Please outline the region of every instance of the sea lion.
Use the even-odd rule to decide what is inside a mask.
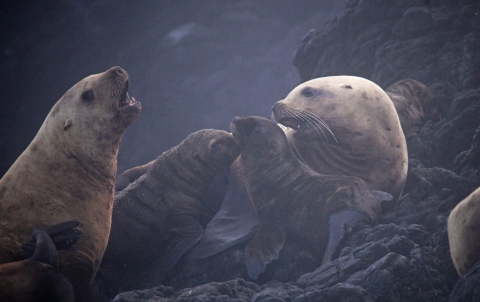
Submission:
[[[351,227],[360,222],[375,222],[381,211],[381,202],[367,187],[364,181],[358,177],[338,175],[322,175],[317,173],[295,157],[290,148],[285,134],[280,127],[265,118],[257,117],[237,118],[232,121],[232,134],[239,147],[247,191],[256,208],[260,221],[258,232],[245,248],[246,265],[249,276],[255,280],[265,269],[267,264],[277,258],[288,234],[306,239],[323,257],[322,263],[328,262],[345,232],[345,223]]]
[[[480,188],[478,188],[458,204],[452,211],[449,216],[447,226],[448,236],[450,248],[450,252],[453,263],[460,277],[464,277],[469,271],[480,259]]]
[[[99,266],[106,247],[110,230],[114,191],[114,182],[117,166],[117,153],[123,131],[137,118],[141,109],[141,104],[128,96],[128,75],[121,67],[113,67],[105,72],[87,77],[69,89],[53,107],[32,142],[6,173],[0,181],[0,263],[16,261],[21,252],[21,243],[27,241],[32,229],[41,228],[68,220],[76,220],[80,222],[79,230],[83,233],[74,251],[59,251],[59,272],[66,276],[74,287],[77,301],[93,301],[89,286]]]
[[[385,91],[392,101],[398,114],[402,129],[407,140],[417,135],[417,133],[427,120],[439,121],[446,110],[441,105],[439,98],[424,84],[416,80],[407,78],[395,83],[386,89]]]
[[[205,129],[189,135],[182,143],[160,155],[150,166],[146,173],[116,195],[114,204],[111,233],[103,264],[108,269],[111,265],[140,273],[146,268],[151,268],[156,259],[160,258],[157,272],[161,274],[167,271],[193,246],[199,241],[203,234],[203,229],[217,211],[220,205],[212,205],[210,200],[206,198],[209,187],[216,176],[233,162],[239,153],[231,134],[223,130]]]
[[[360,177],[367,185],[369,189],[386,192],[392,195],[393,199],[384,201],[382,205],[383,212],[395,205],[401,195],[406,179],[408,158],[405,138],[394,106],[387,94],[377,85],[366,79],[350,76],[333,76],[311,80],[299,85],[290,92],[285,99],[278,102],[272,107],[272,118],[285,127],[288,141],[295,155],[317,173],[332,175],[348,175]],[[240,196],[236,198],[226,198],[219,211],[206,228],[204,237],[195,248],[194,256],[200,258],[207,257],[251,237],[258,224],[258,219],[254,214],[247,217],[239,213],[251,213],[253,206],[248,198]],[[231,226],[242,226],[243,234]],[[238,168],[240,160],[234,164],[233,170]]]
[[[25,255],[32,252],[28,259],[15,262],[0,264],[0,301],[19,302],[74,302],[74,292],[73,287],[66,277],[57,272],[57,262],[58,258],[57,253],[58,245],[62,249],[68,249],[79,240],[79,232],[71,229],[79,224],[75,221],[69,221],[51,227],[44,231],[38,229],[33,231],[32,240],[21,246],[25,251]],[[51,237],[55,238],[55,244]]]

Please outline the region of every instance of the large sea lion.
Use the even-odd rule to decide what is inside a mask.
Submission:
[[[463,278],[475,264],[480,261],[480,188],[478,188],[458,204],[452,211],[449,216],[447,226],[450,249],[450,253],[455,267],[458,273]]]
[[[114,191],[114,181],[117,168],[117,153],[123,131],[137,118],[141,109],[141,104],[128,96],[128,75],[121,67],[113,67],[105,72],[87,77],[69,89],[53,107],[32,142],[6,173],[0,181],[0,263],[16,261],[21,253],[20,245],[29,238],[31,230],[44,228],[63,221],[76,220],[80,222],[81,239],[76,243],[76,251],[59,251],[59,272],[66,276],[74,287],[77,301],[93,301],[89,285],[99,266],[106,247],[110,230]]]
[[[73,286],[64,276],[57,272],[57,265],[58,259],[57,250],[59,245],[61,249],[68,249],[79,240],[79,232],[73,229],[79,223],[75,221],[68,221],[70,222],[61,223],[51,227],[44,231],[38,229],[33,231],[31,240],[22,246],[25,252],[24,255],[30,254],[27,259],[15,262],[0,264],[0,301],[17,302],[74,302],[74,293]]]
[[[398,114],[401,126],[406,139],[409,139],[416,136],[421,127],[429,120],[438,121],[446,111],[446,108],[443,108],[439,98],[424,84],[416,80],[407,78],[397,82],[390,86],[385,91],[392,101]]]
[[[210,184],[219,173],[228,168],[238,155],[238,149],[231,134],[222,130],[206,129],[193,133],[177,146],[165,152],[152,162],[146,173],[116,195],[114,204],[111,233],[103,264],[107,269],[113,266],[139,274],[155,266],[155,261],[159,259],[156,271],[161,274],[171,269],[181,257],[201,239],[205,227],[221,205],[213,203],[206,197]]]
[[[246,245],[245,253],[247,270],[250,277],[254,279],[265,270],[266,264],[277,258],[288,234],[305,239],[323,256],[323,263],[329,260],[345,232],[345,223],[351,228],[360,222],[375,222],[381,211],[381,202],[367,187],[364,181],[357,177],[337,175],[322,175],[317,173],[295,157],[291,151],[285,135],[281,128],[267,119],[258,117],[236,118],[232,121],[232,134],[240,150],[243,168],[243,174],[248,193],[257,211],[260,221],[259,229],[254,238]],[[382,194],[391,199],[391,194]]]
[[[394,199],[382,202],[382,209],[385,211],[395,205],[401,194],[406,179],[408,158],[405,138],[394,106],[387,94],[377,85],[366,79],[350,76],[333,76],[311,80],[299,85],[290,92],[285,99],[278,102],[272,107],[272,117],[279,123],[285,126],[287,138],[295,155],[317,173],[332,175],[345,175],[356,176],[364,180],[369,189],[386,192],[392,195]],[[199,258],[210,256],[251,237],[258,224],[258,218],[254,215],[242,215],[255,211],[247,195],[238,193],[235,198],[226,198],[217,214],[206,228],[204,237],[195,248],[195,256]],[[240,164],[241,157],[234,164],[234,171]],[[242,183],[241,178],[228,183]],[[226,191],[239,190],[230,188]],[[237,230],[245,230],[244,234]]]

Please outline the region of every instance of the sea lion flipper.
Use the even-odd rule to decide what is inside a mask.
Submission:
[[[228,186],[224,200],[220,209],[207,226],[204,234],[199,244],[194,248],[193,257],[198,258],[204,258],[218,253],[236,244],[247,241],[253,237],[258,229],[259,221],[256,211],[248,195],[243,178],[241,159],[239,158],[230,166]]]
[[[150,167],[155,161],[156,160],[153,160],[143,165],[134,167],[130,169],[125,171],[121,174],[116,177],[115,184],[115,191],[118,192],[124,189],[131,183],[147,172],[147,171]]]
[[[166,250],[161,260],[161,271],[166,272],[172,268],[182,256],[196,244],[201,238],[203,234],[203,229],[199,223],[196,219],[190,216],[183,216],[175,218],[175,224],[174,229],[176,229],[177,233],[172,241],[170,241]]]
[[[73,229],[79,225],[79,222],[75,220],[70,220],[72,221],[68,221],[53,225],[44,230],[44,231],[50,238],[54,245],[57,250],[62,250],[73,249],[73,245],[79,240],[81,233],[79,230]],[[21,255],[22,259],[30,258],[35,253],[37,240],[33,237],[32,239],[21,246],[23,251]]]
[[[356,225],[361,222],[368,222],[369,220],[368,216],[364,213],[360,211],[352,209],[346,209],[339,212],[331,214],[329,217],[329,236],[328,243],[323,256],[322,265],[331,260],[340,242],[344,237],[347,232]]]
[[[245,249],[245,260],[248,276],[256,281],[259,275],[265,271],[267,264],[278,258],[280,251],[285,243],[286,233],[284,229],[274,224],[262,224],[254,238],[248,244]]]
[[[57,261],[58,257],[56,248],[49,235],[45,232],[41,230],[34,230],[32,234],[36,243],[35,247],[35,251],[31,259],[48,264],[55,268],[57,267]]]

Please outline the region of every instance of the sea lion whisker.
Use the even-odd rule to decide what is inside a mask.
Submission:
[[[295,151],[298,156],[298,157],[303,163],[307,164],[303,157],[301,155],[295,144],[295,143],[292,139],[291,144],[292,144]]]
[[[335,139],[336,143],[338,143],[338,141],[333,133],[330,128],[322,119],[312,112],[307,110],[302,111],[302,113],[306,116],[308,116],[319,122],[320,124],[324,126],[327,131],[331,134],[334,139]]]
[[[320,136],[321,136],[320,132],[316,129],[318,129],[322,132],[323,136],[327,142],[328,144],[328,138],[325,133],[321,128],[315,121],[314,119],[312,122],[312,118],[308,117],[308,116],[303,114],[302,112],[301,112],[296,113],[300,116],[303,116],[307,123],[308,122],[312,126],[319,135]]]

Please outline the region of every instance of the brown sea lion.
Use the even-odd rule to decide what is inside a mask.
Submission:
[[[367,185],[369,189],[387,192],[393,196],[392,200],[385,200],[382,205],[384,212],[395,205],[401,194],[406,179],[408,158],[405,138],[395,109],[391,100],[383,90],[371,81],[362,78],[350,76],[334,76],[311,80],[294,88],[285,99],[278,102],[272,107],[272,117],[279,123],[291,128],[286,130],[287,138],[295,155],[317,173],[332,175],[348,175],[360,177]],[[238,194],[233,198],[226,198],[217,214],[206,228],[204,237],[195,248],[194,256],[200,258],[215,254],[233,245],[246,240],[253,235],[258,223],[258,218],[253,214],[246,217],[243,213],[253,213],[251,201],[243,194]],[[234,164],[232,170],[239,169],[241,157]],[[228,183],[242,183],[241,178]],[[238,188],[230,189],[228,191],[238,191]],[[242,234],[239,230],[246,230]]]
[[[159,156],[150,166],[146,173],[136,180],[125,189],[115,196],[111,233],[104,259],[105,268],[113,266],[129,269],[140,274],[146,268],[151,268],[156,259],[160,258],[157,272],[161,274],[172,268],[179,259],[184,254],[199,241],[203,234],[203,229],[221,205],[212,205],[210,200],[206,198],[207,192],[215,176],[228,167],[240,153],[230,133],[220,130],[207,129],[198,131],[188,136],[182,143]]]
[[[99,266],[106,247],[110,230],[114,191],[114,182],[117,166],[117,153],[123,131],[137,118],[141,109],[140,103],[128,97],[128,75],[121,67],[113,67],[105,72],[87,77],[69,89],[53,107],[34,139],[6,173],[0,181],[0,264],[15,261],[21,253],[21,244],[27,240],[32,230],[41,228],[68,220],[76,220],[80,222],[81,239],[76,243],[76,251],[59,251],[59,271],[68,278],[74,287],[77,301],[93,301],[89,285]]]
[[[39,230],[35,230],[32,234],[32,240],[22,246],[26,253],[32,252],[28,259],[15,262],[5,263],[0,265],[0,301],[19,302],[74,302],[74,292],[73,287],[69,281],[64,276],[57,272],[57,246],[59,245],[61,249],[69,249],[79,238],[79,233],[71,229],[79,224],[75,221],[69,221],[49,228],[45,231]],[[51,237],[55,238],[55,244]]]
[[[439,98],[424,84],[416,80],[407,78],[395,83],[386,89],[385,91],[392,101],[398,114],[401,126],[403,130],[406,140],[416,136],[421,127],[429,120],[438,121],[445,112],[445,108],[442,107]]]
[[[480,259],[480,188],[478,188],[458,204],[452,211],[449,216],[447,226],[450,249],[450,253],[455,267],[460,277],[464,277],[469,271]]]
[[[247,270],[250,277],[255,279],[264,271],[267,264],[277,258],[288,234],[306,239],[323,257],[323,263],[329,261],[345,231],[345,224],[353,227],[359,222],[375,222],[381,211],[381,202],[367,187],[364,181],[355,176],[329,175],[318,174],[294,156],[290,149],[286,136],[280,127],[265,118],[256,117],[236,118],[232,121],[232,134],[240,149],[244,180],[248,193],[256,208],[260,221],[259,229],[254,238],[247,245],[245,251]]]

